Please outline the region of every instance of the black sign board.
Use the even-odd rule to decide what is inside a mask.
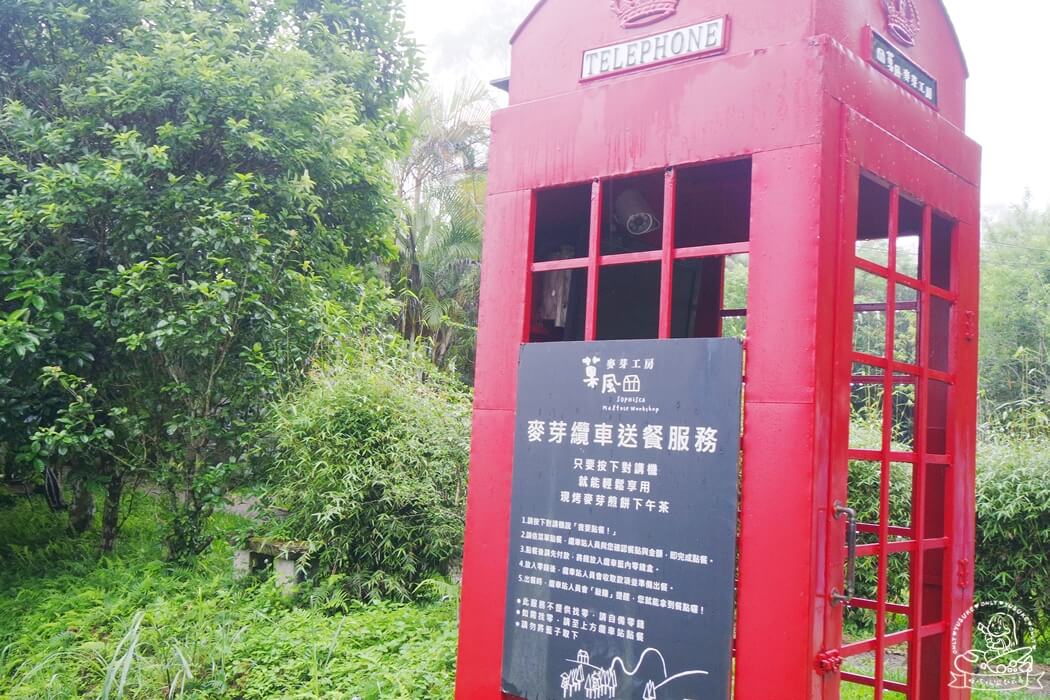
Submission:
[[[875,31],[870,30],[871,60],[874,65],[913,94],[936,107],[939,99],[937,80],[913,62],[890,42]]]
[[[532,344],[524,347],[520,358],[514,463],[511,533],[502,681],[505,693],[529,700],[667,700],[728,698],[730,686],[742,377],[742,344],[732,339],[678,340]]]

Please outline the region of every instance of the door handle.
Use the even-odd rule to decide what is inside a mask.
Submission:
[[[836,520],[840,520],[845,516],[847,524],[847,567],[845,581],[845,590],[842,594],[833,588],[831,598],[833,606],[844,605],[849,606],[849,601],[855,596],[856,581],[857,542],[858,538],[857,515],[856,510],[845,506],[836,500],[834,507],[834,516]]]

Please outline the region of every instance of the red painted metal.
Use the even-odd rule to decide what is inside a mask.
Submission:
[[[666,339],[671,338],[673,280],[675,253],[675,235],[677,188],[677,174],[675,169],[668,168],[665,179],[661,263],[659,338]]]
[[[606,0],[550,0],[540,3],[514,38],[510,107],[494,114],[479,326],[475,410],[456,696],[458,700],[499,700],[517,356],[520,344],[532,340],[534,276],[568,271],[587,278],[579,337],[597,339],[603,270],[640,263],[661,268],[654,337],[669,338],[675,331],[676,262],[723,266],[726,255],[748,255],[747,309],[697,309],[696,327],[719,328],[723,319],[747,317],[735,682],[736,700],[836,700],[843,682],[868,686],[876,699],[898,692],[913,700],[962,700],[966,691],[948,689],[952,627],[972,602],[980,150],[963,132],[966,66],[941,0],[914,0],[923,27],[907,56],[938,79],[941,101],[936,111],[879,71],[863,53],[869,28],[887,34],[881,0],[721,0],[679,4],[676,15],[647,27],[624,30]],[[689,187],[685,167],[746,158],[751,160],[750,237],[676,249],[676,218],[689,218],[674,205]],[[733,25],[725,55],[689,59],[581,83],[580,62],[585,51],[708,19],[726,14]],[[882,501],[879,522],[858,524],[871,541],[858,547],[858,556],[877,558],[878,586],[853,597],[852,606],[875,616],[870,638],[843,638],[843,609],[831,597],[842,589],[846,533],[833,508],[849,502],[848,475],[853,459],[879,463]],[[622,177],[663,171],[662,231],[648,251],[602,255],[603,212],[608,183]],[[565,260],[534,261],[537,190],[592,182],[586,249]],[[859,182],[865,174],[890,187],[885,265],[857,257]],[[879,449],[850,447],[851,389],[882,386],[884,423]],[[922,206],[919,273],[896,269],[897,220],[902,195]],[[884,313],[886,352],[876,355],[853,347],[854,312]],[[890,522],[888,496],[895,463],[911,469],[913,505],[909,523]],[[914,391],[912,442],[903,446],[893,430],[894,390]],[[853,304],[857,270],[885,280],[885,302]],[[894,356],[898,312],[916,317],[915,357]],[[891,599],[888,559],[909,556],[909,600]],[[907,678],[892,677],[883,657],[889,647],[908,650]],[[932,247],[934,216],[953,223],[948,252]],[[855,673],[849,665],[854,656],[875,652],[874,674]],[[934,254],[950,258],[950,283],[934,281]],[[887,614],[906,621],[904,629],[887,625]],[[854,362],[875,369],[865,376],[854,371]],[[897,288],[910,290],[915,299],[897,299]]]
[[[592,188],[590,225],[588,237],[589,247],[585,327],[584,340],[593,341],[597,336],[597,304],[601,242],[601,230],[603,211],[603,193],[604,185],[601,180],[595,179]]]

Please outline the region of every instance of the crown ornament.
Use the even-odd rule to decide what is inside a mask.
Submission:
[[[676,14],[679,0],[611,0],[611,9],[618,16],[621,26],[626,29],[644,26],[658,22]]]
[[[893,37],[904,46],[911,47],[915,45],[915,41],[921,27],[918,11],[913,0],[881,0],[886,14],[888,30]]]

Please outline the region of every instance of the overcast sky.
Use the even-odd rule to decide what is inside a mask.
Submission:
[[[986,209],[1020,202],[1027,188],[1037,204],[1050,207],[1050,46],[1046,39],[1050,18],[1050,0],[997,0],[994,4],[975,0],[945,0],[966,52],[971,75],[968,87],[968,134],[984,147],[984,173],[983,196]],[[424,46],[433,83],[445,91],[460,80],[488,80],[509,74],[509,37],[534,4],[534,0],[406,0],[410,29]]]

